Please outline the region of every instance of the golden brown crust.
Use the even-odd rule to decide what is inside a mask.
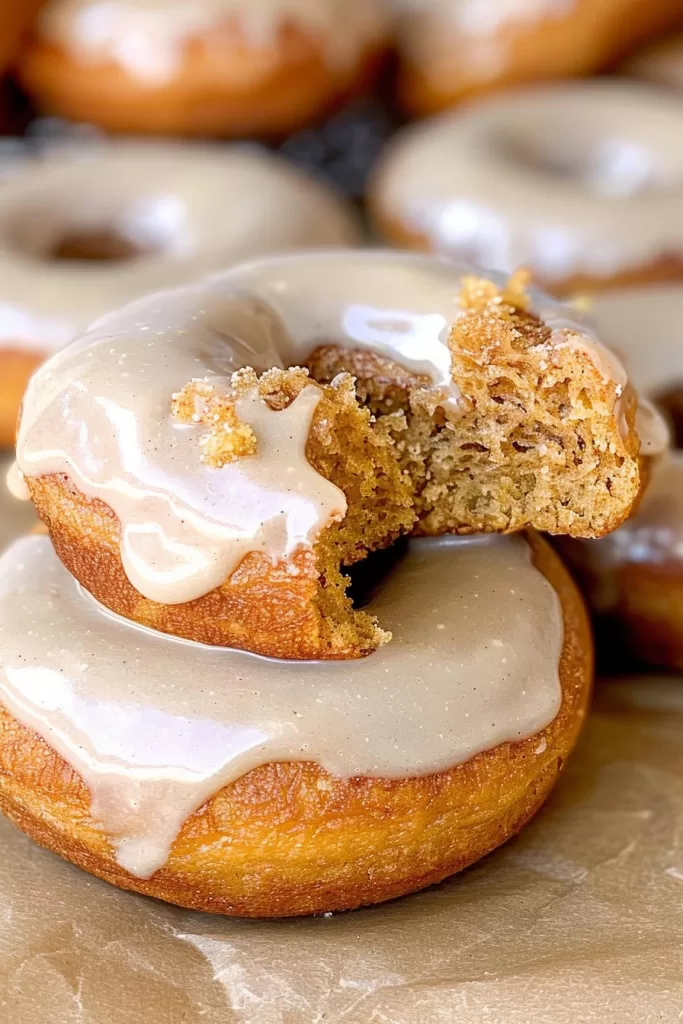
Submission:
[[[588,274],[576,274],[561,280],[544,278],[540,274],[535,276],[535,283],[543,290],[560,298],[569,298],[576,295],[588,295],[610,289],[633,287],[654,284],[679,283],[683,281],[683,254],[663,254],[646,265],[630,268],[605,277]],[[381,192],[370,193],[368,204],[371,219],[377,233],[388,242],[399,247],[421,252],[437,251],[437,248],[427,234],[422,233],[391,216],[383,209]]]
[[[384,55],[384,47],[378,45],[359,53],[356,61],[342,67],[327,62],[318,42],[294,25],[284,28],[269,54],[249,48],[234,28],[217,26],[209,35],[186,44],[183,63],[171,83],[149,88],[112,63],[93,66],[80,64],[59,47],[34,39],[24,53],[18,71],[23,84],[43,111],[90,123],[113,132],[192,136],[281,136],[318,118],[329,106],[365,89],[376,73]]]
[[[0,447],[7,448],[14,446],[19,411],[26,386],[31,375],[43,360],[44,355],[32,351],[18,350],[7,347],[0,350]]]
[[[401,68],[398,85],[399,103],[412,115],[425,115],[447,108],[468,97],[524,83],[586,75],[612,65],[631,50],[664,30],[681,22],[680,6],[666,0],[574,0],[563,14],[554,9],[551,16],[520,20],[516,24],[504,25],[489,38],[487,52],[494,52],[501,57],[482,66],[481,47],[472,45],[470,37],[459,35],[444,24],[444,36],[450,39],[453,58],[447,65],[440,64],[438,76],[425,65],[416,65],[405,60]]]
[[[587,709],[592,675],[592,645],[585,607],[560,560],[539,537],[530,536],[535,562],[558,592],[564,613],[565,635],[559,671],[563,696],[561,708],[555,720],[538,734],[522,742],[503,744],[450,770],[430,776],[403,780],[333,778],[312,763],[266,764],[217,793],[184,824],[165,867],[148,880],[136,879],[116,864],[108,841],[89,814],[89,794],[79,777],[40,737],[22,726],[0,707],[0,809],[35,841],[113,884],[195,909],[240,916],[286,916],[347,909],[400,896],[436,882],[476,861],[515,834],[544,802],[576,740]]]

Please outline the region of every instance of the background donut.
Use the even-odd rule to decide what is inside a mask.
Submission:
[[[683,278],[683,232],[680,214],[683,209],[683,108],[678,99],[638,84],[606,79],[513,91],[404,129],[390,144],[375,173],[370,189],[370,208],[381,233],[390,241],[505,270],[527,265],[546,288],[559,294]]]
[[[109,131],[202,136],[279,136],[315,119],[333,103],[361,89],[370,81],[388,44],[388,22],[382,0],[181,0],[173,3],[157,0],[136,0],[123,6],[95,0],[52,0],[42,13],[19,67],[20,79],[39,107],[51,113],[95,124]]]
[[[521,3],[510,0],[426,0],[392,0],[399,11],[398,30],[401,67],[399,94],[402,105],[412,114],[423,115],[444,109],[472,95],[534,81],[584,75],[603,69],[639,43],[681,20],[679,7],[668,0],[578,0],[558,5],[549,0],[531,0]]]
[[[188,281],[237,260],[275,250],[359,242],[361,230],[352,209],[328,189],[268,152],[256,148],[120,142],[52,147],[43,156],[17,164],[0,186],[0,445],[13,442],[20,399],[29,376],[45,355],[85,330],[100,315],[143,293]]]
[[[601,660],[612,667],[642,663],[683,671],[683,453],[675,451],[656,459],[651,469],[651,479],[636,512],[615,533],[592,544],[561,539],[556,544],[581,583],[596,620]],[[657,287],[600,295],[591,309],[604,337],[618,345],[634,379],[669,415],[676,446],[680,448],[683,435],[683,285]]]

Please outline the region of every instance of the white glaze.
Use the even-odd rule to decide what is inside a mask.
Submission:
[[[121,556],[126,573],[138,591],[153,600],[171,604],[201,597],[226,579],[249,550],[265,551],[274,562],[288,560],[300,546],[311,545],[329,522],[343,516],[346,506],[340,491],[330,494],[304,457],[313,408],[301,398],[285,413],[269,411],[242,410],[243,421],[255,424],[257,453],[216,470],[199,459],[203,425],[180,425],[171,417],[171,397],[193,379],[204,379],[224,389],[232,372],[249,364],[257,371],[302,363],[319,342],[378,351],[431,378],[447,416],[459,416],[457,385],[453,384],[448,339],[453,322],[463,313],[459,299],[463,276],[474,270],[428,257],[393,252],[354,250],[278,257],[244,265],[193,286],[145,298],[97,322],[89,333],[54,355],[32,378],[25,396],[17,446],[18,465],[26,477],[65,472],[82,493],[107,503],[121,523]],[[588,353],[614,391],[615,412],[627,380],[622,367],[588,332],[586,324],[560,303],[538,296],[534,306],[552,330],[547,350],[572,344]]]
[[[213,43],[220,39],[220,30],[234,25],[236,39],[258,50],[273,48],[283,28],[293,25],[314,38],[332,65],[353,65],[363,50],[381,43],[388,33],[388,19],[383,0],[51,0],[40,16],[38,30],[42,38],[62,46],[81,62],[94,65],[114,61],[140,81],[152,87],[165,84],[175,76],[182,64],[185,46],[192,40],[203,39]],[[236,43],[226,32],[223,39],[229,61],[229,47]]]
[[[310,246],[356,244],[361,234],[351,210],[326,188],[265,151],[246,146],[205,146],[119,142],[110,144],[54,148],[44,158],[24,166],[21,173],[0,182],[0,345],[41,351],[56,348],[83,332],[95,318],[149,291],[186,283],[220,267],[267,252]],[[112,230],[148,252],[121,262],[77,262],[53,260],[45,257],[65,235],[104,230]]]
[[[257,766],[272,761],[313,760],[336,776],[407,777],[445,770],[503,742],[529,737],[553,721],[561,702],[558,668],[564,633],[560,599],[532,563],[527,543],[521,536],[485,538],[413,541],[409,554],[384,583],[370,607],[395,634],[392,643],[361,660],[349,662],[289,663],[192,644],[139,628],[104,611],[83,592],[58,561],[47,537],[19,540],[0,560],[0,698],[12,715],[44,738],[82,776],[92,795],[92,812],[111,838],[121,866],[144,878],[163,865],[183,820],[222,787]]]
[[[643,85],[617,80],[598,80],[517,91],[483,100],[405,129],[390,145],[373,184],[376,203],[385,217],[424,236],[435,251],[507,271],[526,265],[543,281],[560,283],[578,273],[606,277],[631,269],[638,269],[665,255],[683,256],[683,107],[678,100]]]

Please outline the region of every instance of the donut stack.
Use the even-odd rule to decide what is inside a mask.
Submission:
[[[0,560],[0,804],[7,815],[38,842],[116,885],[188,906],[227,914],[279,916],[344,909],[413,891],[463,868],[515,833],[543,802],[577,737],[592,681],[592,650],[584,606],[562,563],[535,530],[581,538],[604,535],[627,518],[640,492],[647,425],[621,365],[564,306],[527,291],[524,277],[492,278],[428,257],[350,250],[272,258],[246,264],[193,286],[150,296],[104,318],[37,370],[25,395],[13,482],[31,498],[50,534],[18,541]],[[348,594],[348,567],[355,571],[356,603]]]

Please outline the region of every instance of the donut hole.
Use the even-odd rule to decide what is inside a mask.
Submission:
[[[75,211],[73,216],[60,212],[60,202],[52,203],[49,209],[36,205],[16,212],[6,228],[6,237],[12,248],[31,258],[44,262],[116,263],[129,262],[143,257],[177,249],[183,237],[184,208],[171,197],[149,197],[130,206],[120,206],[94,216],[95,197],[84,196],[80,210]]]
[[[44,258],[53,261],[87,261],[118,262],[133,259],[148,252],[137,245],[130,239],[112,229],[103,228],[99,230],[87,231],[75,231],[55,240],[50,250],[44,254]]]
[[[615,137],[589,138],[573,137],[571,131],[564,130],[560,137],[555,130],[544,130],[525,133],[503,135],[502,143],[507,159],[530,170],[559,180],[574,181],[601,198],[619,199],[669,187],[675,184],[676,175],[661,155],[631,139]]]

